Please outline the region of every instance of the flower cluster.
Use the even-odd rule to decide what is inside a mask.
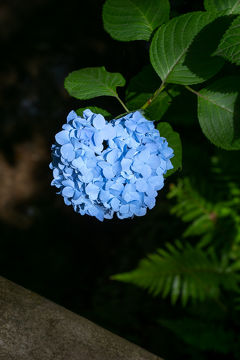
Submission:
[[[103,218],[112,219],[115,212],[120,219],[145,215],[147,208],[152,209],[155,205],[156,192],[164,186],[164,175],[168,169],[173,169],[170,159],[173,155],[173,151],[168,145],[166,139],[160,136],[159,132],[154,126],[153,122],[146,120],[139,111],[125,115],[121,118],[107,122],[102,115],[93,113],[89,110],[85,110],[82,118],[72,110],[67,117],[67,123],[62,126],[63,130],[56,134],[56,143],[52,147],[52,162],[49,167],[53,170],[54,179],[51,184],[59,188],[59,192],[64,198],[65,204],[73,206],[75,211],[83,215],[87,214],[96,217],[103,222]]]

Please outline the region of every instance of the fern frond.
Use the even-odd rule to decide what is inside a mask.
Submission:
[[[194,301],[198,300],[203,301],[208,298],[218,298],[220,293],[221,288],[238,291],[238,283],[240,279],[239,275],[224,262],[219,261],[213,253],[209,254],[204,253],[201,249],[192,247],[189,243],[184,245],[177,241],[174,245],[170,244],[166,244],[166,249],[158,249],[157,252],[140,261],[139,265],[135,270],[128,272],[111,276],[112,279],[128,283],[131,283],[148,290],[153,295],[160,295],[164,298],[169,295],[173,304],[180,298],[184,306],[190,298]]]
[[[177,185],[171,185],[170,190],[168,197],[169,199],[176,198],[177,204],[171,208],[171,213],[179,217],[185,222],[191,222],[183,234],[184,237],[200,235],[206,234],[214,230],[216,217],[216,209],[214,204],[209,201],[195,189],[188,178],[185,178],[181,180],[180,179]]]

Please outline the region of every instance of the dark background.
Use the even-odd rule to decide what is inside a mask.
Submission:
[[[173,318],[184,311],[179,306],[173,307],[166,301],[152,297],[138,288],[110,280],[110,275],[133,269],[141,258],[153,251],[163,243],[181,234],[182,224],[169,214],[169,204],[166,198],[167,189],[174,176],[166,182],[166,186],[159,196],[157,206],[144,217],[121,221],[114,220],[101,223],[96,219],[74,213],[73,209],[64,205],[63,199],[56,195],[56,189],[50,186],[51,172],[48,167],[51,160],[50,149],[55,134],[60,128],[70,110],[89,105],[101,106],[117,116],[123,110],[114,98],[105,97],[83,102],[70,98],[63,87],[64,78],[71,71],[90,66],[106,66],[108,71],[122,73],[128,80],[148,62],[148,44],[144,42],[123,43],[112,40],[103,29],[101,15],[103,1],[89,0],[85,2],[70,0],[63,2],[52,0],[16,0],[0,2],[0,39],[1,43],[0,72],[0,116],[1,120],[0,143],[0,261],[1,275],[48,298],[159,355],[168,359],[196,358],[193,351],[167,330],[158,324],[157,320],[167,315]],[[192,147],[206,140],[199,131],[195,138],[190,133],[188,119],[179,107],[179,119],[175,127],[186,130],[184,135]],[[202,1],[172,1],[174,15],[190,11],[202,9]],[[195,162],[184,151],[185,172]],[[191,93],[188,110],[189,118],[196,118]],[[197,120],[191,128],[199,130]],[[213,354],[209,354],[209,359],[214,359]]]

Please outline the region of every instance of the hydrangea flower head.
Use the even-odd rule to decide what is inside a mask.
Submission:
[[[173,156],[173,150],[169,147],[166,139],[160,136],[159,131],[154,127],[154,123],[145,119],[141,112],[137,111],[126,115],[121,118],[107,122],[102,115],[93,113],[89,110],[85,110],[82,118],[72,110],[67,117],[67,123],[62,126],[62,130],[55,135],[56,142],[52,147],[52,160],[50,167],[53,171],[53,180],[51,184],[59,189],[59,193],[64,197],[65,204],[73,206],[75,211],[82,215],[86,214],[94,216],[100,220],[113,218],[114,213],[121,219],[137,216],[142,216],[146,214],[147,208],[152,209],[155,205],[157,193],[164,185],[164,174],[173,167],[170,160]]]

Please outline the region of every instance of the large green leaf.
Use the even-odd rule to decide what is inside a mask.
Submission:
[[[107,72],[104,67],[94,67],[92,68],[86,68],[76,71],[74,71],[67,76],[65,80],[64,85],[69,94],[75,98],[83,100],[105,95],[110,96],[118,97],[116,90],[117,86],[125,86],[125,80],[121,74],[117,73],[113,73]]]
[[[240,0],[204,0],[204,6],[207,11],[212,11],[212,12],[216,11],[220,11],[227,10],[228,14],[239,14],[240,12]]]
[[[170,147],[174,150],[174,156],[171,160],[174,169],[167,171],[166,177],[170,175],[182,167],[182,149],[181,140],[179,134],[173,130],[170,124],[163,122],[161,122],[156,126],[160,133],[160,136],[166,138]]]
[[[107,0],[104,5],[103,10],[103,20],[105,29],[114,39],[122,41],[141,40],[149,40],[153,31],[160,25],[167,21],[169,18],[170,5],[168,0]]]
[[[223,65],[223,59],[217,56],[212,56],[212,53],[216,50],[221,38],[230,24],[232,20],[231,16],[223,16],[216,18],[217,15],[209,12],[195,12],[188,13],[172,19],[168,23],[161,26],[154,35],[150,50],[150,56],[151,62],[155,70],[164,83],[165,82],[180,84],[191,84],[203,82],[217,73]]]
[[[222,56],[231,62],[235,63],[240,66],[240,16],[238,16],[233,22],[231,26],[229,28],[224,35],[216,52],[214,53]]]
[[[239,103],[240,81],[240,77],[225,77],[227,78],[220,79],[211,85],[202,90],[198,93],[198,115],[201,128],[206,136],[213,144],[226,150],[240,150],[240,107]]]

